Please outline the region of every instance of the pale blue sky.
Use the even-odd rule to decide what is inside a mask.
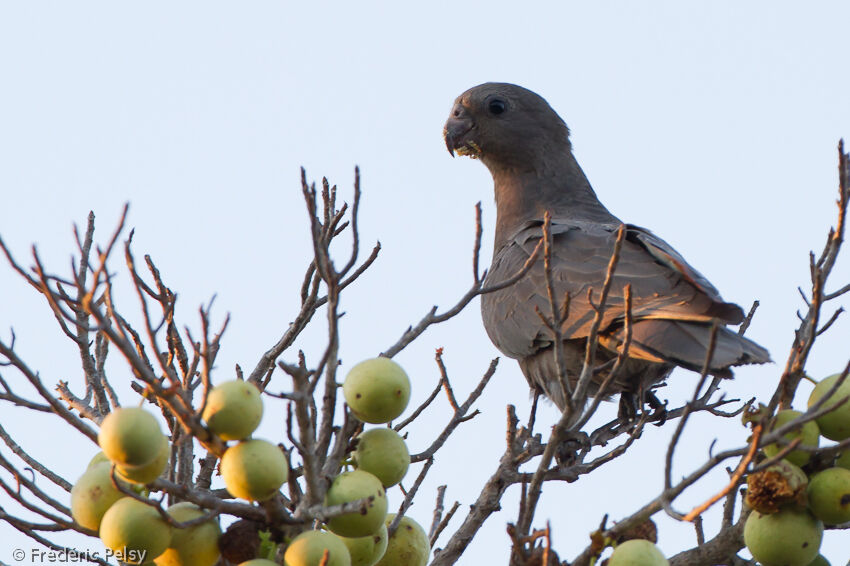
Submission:
[[[449,307],[469,286],[474,203],[483,201],[487,259],[495,216],[489,175],[481,163],[448,157],[440,132],[455,95],[489,79],[519,83],[542,94],[569,124],[577,157],[603,202],[624,220],[650,228],[673,245],[730,299],[746,307],[756,298],[763,304],[748,334],[770,350],[777,364],[740,370],[729,395],[768,399],[786,358],[800,302],[795,287],[808,284],[808,250],[820,251],[835,214],[837,140],[850,134],[847,25],[850,7],[844,2],[667,2],[543,3],[521,8],[516,2],[483,3],[431,3],[427,9],[400,3],[226,3],[3,2],[0,7],[0,234],[23,261],[34,241],[54,271],[65,271],[74,246],[70,226],[94,209],[102,238],[115,225],[123,202],[130,202],[136,254],[151,253],[180,299],[183,321],[196,325],[196,307],[216,292],[216,312],[233,316],[219,359],[218,380],[231,378],[235,362],[250,368],[296,313],[297,292],[310,249],[297,169],[304,164],[311,179],[326,175],[349,196],[354,164],[361,166],[364,192],[360,219],[364,246],[380,238],[384,248],[378,263],[344,298],[342,357],[349,366],[386,348],[433,304]],[[605,512],[617,520],[655,495],[662,485],[662,456],[673,427],[648,430],[631,454],[575,485],[546,487],[537,525],[551,518],[557,550],[568,560],[581,549]],[[480,405],[484,413],[461,429],[440,455],[412,515],[427,525],[437,484],[449,482],[448,499],[470,504],[503,450],[504,406],[515,402],[521,416],[528,413],[525,383],[514,361],[505,359]],[[76,354],[36,295],[7,268],[0,268],[0,332],[14,325],[20,351],[51,385],[61,379],[81,384]],[[460,317],[431,331],[398,358],[414,379],[414,402],[423,398],[437,379],[432,350],[440,345],[458,392],[468,391],[496,354],[480,324],[477,301]],[[3,425],[33,442],[31,449],[74,480],[95,448],[51,418],[34,420],[4,407]],[[697,419],[688,432],[674,472],[682,475],[705,458],[711,438],[721,447],[743,444],[747,433],[739,424]],[[503,563],[518,489],[511,489],[503,508],[476,538],[461,564]],[[819,340],[808,369],[816,378],[836,372],[847,362],[846,321]],[[692,527],[660,519],[660,546],[668,555],[694,544]],[[444,406],[410,434],[411,450],[424,448],[446,415]],[[677,406],[692,391],[695,376],[677,371],[664,393]],[[722,470],[676,504],[687,509],[725,482]],[[824,549],[834,565],[848,561],[847,540],[828,532]],[[10,549],[31,544],[2,523],[0,562],[11,563]],[[271,403],[262,433],[279,440],[283,412]],[[298,344],[314,357],[322,351],[320,327]],[[831,289],[850,281],[848,263],[841,262]],[[126,290],[116,298],[129,310],[135,309],[135,297]],[[76,539],[65,543],[101,551],[100,542]],[[546,406],[542,423],[555,421],[555,409]]]

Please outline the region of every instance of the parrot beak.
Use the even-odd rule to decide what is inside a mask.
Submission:
[[[462,107],[458,105],[453,112],[445,124],[443,132],[446,145],[450,154],[454,157],[456,149],[459,155],[469,155],[473,156],[477,153],[478,149],[474,142],[467,137],[474,126],[474,122],[466,115]]]

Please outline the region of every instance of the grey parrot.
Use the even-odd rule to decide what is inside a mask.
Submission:
[[[588,289],[594,289],[594,301],[598,301],[621,222],[598,199],[573,154],[567,125],[541,96],[520,86],[503,83],[486,83],[467,90],[456,99],[443,132],[449,152],[480,159],[493,176],[497,213],[493,258],[484,285],[500,283],[520,271],[543,236],[544,213],[551,213],[551,262],[555,296],[560,300],[569,293],[569,314],[561,326],[566,375],[574,388],[583,364],[587,340],[595,313],[588,299]],[[677,366],[699,372],[705,363],[713,320],[718,322],[716,345],[710,364],[710,374],[731,378],[731,366],[771,361],[767,349],[725,327],[742,323],[745,314],[738,305],[724,301],[715,287],[671,246],[648,230],[628,223],[599,332],[598,364],[609,371],[625,337],[624,287],[630,283],[632,298],[632,339],[625,362],[605,393],[622,393],[634,397],[647,394]],[[551,313],[542,259],[515,284],[482,296],[481,307],[485,329],[495,346],[505,355],[517,360],[530,386],[552,400],[563,411],[568,402],[556,369],[552,334],[535,310]],[[594,395],[606,376],[604,368],[595,375],[589,392]]]

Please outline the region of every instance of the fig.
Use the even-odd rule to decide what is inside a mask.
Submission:
[[[346,546],[339,537],[324,531],[313,530],[304,532],[295,537],[287,547],[284,556],[284,566],[320,566],[327,550],[328,558],[324,566],[350,566],[351,562],[348,550]]]
[[[764,566],[808,566],[818,554],[823,534],[823,523],[814,517],[806,510],[789,507],[772,514],[762,514],[754,510],[747,519],[744,530],[744,541],[752,556]]]
[[[361,537],[373,534],[379,530],[386,516],[387,508],[387,500],[385,490],[379,479],[370,473],[360,470],[341,473],[333,481],[326,494],[324,504],[330,506],[355,501],[370,496],[374,498],[367,505],[367,509],[363,512],[354,512],[341,515],[332,518],[327,521],[328,528],[335,534],[346,537]]]
[[[119,408],[110,413],[102,422],[98,438],[98,442],[105,455],[113,462],[121,466],[143,466],[150,463],[160,454],[161,442],[164,437],[161,431],[159,423],[151,413],[141,408]]]
[[[103,517],[99,531],[100,537],[105,546],[110,549],[120,561],[135,564],[149,562],[162,554],[169,546],[171,539],[171,528],[160,515],[156,508],[130,497],[124,497],[112,505]]]
[[[288,465],[285,456],[278,446],[264,440],[254,439],[241,442],[227,449],[221,459],[220,469],[227,491],[235,497],[253,501],[263,501],[272,498],[288,479]]]
[[[808,421],[797,430],[786,433],[783,437],[790,442],[798,437],[802,439],[800,445],[814,448],[818,446],[819,442],[819,430],[817,424],[813,421]],[[771,430],[778,428],[802,415],[799,411],[788,409],[777,412],[774,418],[771,426]],[[801,467],[808,463],[810,457],[810,453],[800,450],[794,450],[784,456],[784,459],[797,466]],[[771,444],[764,447],[764,453],[770,458],[779,453],[783,446],[776,444]]]
[[[608,561],[608,566],[669,566],[669,562],[660,551],[655,544],[647,540],[636,539],[632,539],[619,544],[615,549]]]
[[[773,513],[786,504],[795,503],[801,506],[805,506],[807,501],[806,494],[808,479],[805,473],[798,467],[785,460],[780,461],[764,470],[749,475],[747,479],[747,486],[746,501],[749,506],[764,514]]]
[[[405,442],[398,433],[389,428],[376,428],[364,432],[358,436],[356,448],[352,456],[357,468],[375,475],[385,487],[390,487],[399,483],[405,475],[410,463],[410,455]]]
[[[351,560],[351,566],[374,566],[383,556],[387,548],[388,539],[387,526],[382,524],[378,531],[370,535],[363,537],[350,538],[348,537],[339,537],[348,549]]]
[[[344,397],[354,415],[362,421],[375,424],[388,422],[401,414],[407,406],[410,396],[410,381],[403,369],[389,358],[379,357],[363,361],[351,368],[346,377],[343,386]]]
[[[839,441],[850,437],[850,400],[844,402],[834,410],[827,413],[816,419],[821,435],[832,440]],[[810,407],[823,397],[834,385],[839,378],[841,374],[835,374],[824,379],[817,384],[809,397],[808,406]],[[825,407],[850,396],[850,375],[842,383],[830,396],[821,407]]]
[[[211,520],[186,528],[172,528],[171,542],[166,550],[153,561],[157,566],[212,566],[218,561],[220,554],[218,546],[218,542],[221,531],[216,520]],[[183,523],[203,516],[205,511],[190,502],[180,502],[168,508],[168,514],[177,521]]]
[[[810,478],[808,488],[809,508],[813,515],[828,525],[840,524],[850,521],[850,470],[838,467],[834,467],[821,471]]]
[[[400,521],[397,529],[390,537],[383,558],[374,566],[395,566],[399,565],[412,566],[426,566],[430,552],[430,543],[427,535],[422,527],[415,520],[405,515]],[[397,514],[388,514],[384,523],[389,526]]]
[[[116,465],[116,472],[121,478],[133,483],[144,485],[148,484],[160,477],[165,470],[167,466],[171,451],[171,447],[166,437],[162,435],[160,451],[157,457],[151,463],[141,466],[126,466]]]
[[[75,483],[71,491],[71,513],[75,521],[82,526],[96,531],[99,529],[102,518],[108,509],[117,501],[126,495],[115,487],[111,478],[111,472],[112,464],[108,461],[92,464]]]
[[[259,389],[252,383],[241,380],[232,380],[220,384],[212,389],[209,393],[202,417],[206,422],[209,429],[224,440],[241,440],[250,436],[256,429],[260,423],[263,413],[263,405]]]

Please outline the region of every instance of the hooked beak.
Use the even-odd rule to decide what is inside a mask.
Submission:
[[[444,137],[447,148],[453,158],[457,149],[459,155],[475,155],[478,149],[474,142],[470,140],[468,135],[474,126],[473,121],[462,113],[459,115],[451,115],[444,126]]]

